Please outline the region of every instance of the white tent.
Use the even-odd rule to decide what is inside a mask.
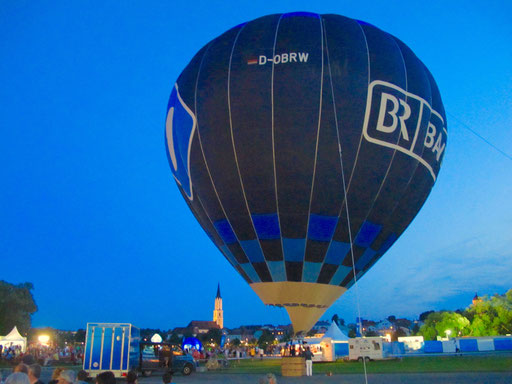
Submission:
[[[336,353],[338,349],[337,345],[345,345],[348,354],[348,336],[341,331],[335,322],[332,322],[325,334],[315,338],[313,337],[305,337],[303,341],[310,346],[313,353],[313,361],[335,361],[337,356]],[[343,357],[343,354],[339,355]]]
[[[14,326],[14,327],[8,335],[4,336],[0,336],[0,345],[2,345],[4,349],[13,346],[17,346],[17,345],[21,346],[22,353],[26,351],[27,343],[27,338],[22,336],[19,332],[16,326]]]
[[[329,328],[322,338],[330,338],[334,341],[348,341],[349,337],[342,332],[337,325],[336,322],[333,321],[330,326]]]
[[[151,342],[156,343],[161,343],[163,340],[161,336],[157,333],[156,333],[150,338]]]

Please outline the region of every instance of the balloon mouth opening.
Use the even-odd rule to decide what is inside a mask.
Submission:
[[[332,303],[342,295],[346,291],[345,287],[323,284],[300,282],[269,282],[265,283],[253,283],[251,286],[265,304],[271,306],[285,308],[291,320],[295,335],[308,332]]]

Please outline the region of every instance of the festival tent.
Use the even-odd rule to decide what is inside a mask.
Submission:
[[[151,342],[156,343],[161,343],[163,340],[161,336],[157,333],[156,333],[150,338]]]
[[[335,322],[333,321],[324,335],[316,338],[312,337],[305,337],[303,341],[309,345],[313,353],[313,361],[334,361],[338,358],[348,355],[348,336],[341,331]]]
[[[331,353],[333,353],[333,360],[346,356],[348,356],[349,349],[348,344],[349,337],[341,331],[337,324],[333,321],[327,331],[324,335],[322,339],[324,341],[331,340]]]
[[[323,338],[330,338],[334,341],[348,341],[349,337],[342,332],[336,323],[336,322],[333,321],[330,326],[326,333],[324,334]]]
[[[0,345],[2,345],[4,349],[10,347],[19,345],[21,348],[22,352],[25,352],[27,345],[27,338],[22,336],[19,332],[16,326],[14,326],[14,327],[8,335],[4,336],[0,336]]]

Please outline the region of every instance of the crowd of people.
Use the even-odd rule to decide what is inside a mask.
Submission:
[[[114,373],[110,371],[105,371],[98,374],[93,381],[85,370],[81,370],[77,372],[74,370],[58,367],[53,370],[51,378],[47,383],[41,381],[42,366],[38,364],[32,364],[28,365],[23,363],[19,363],[14,367],[12,372],[4,379],[0,370],[0,384],[91,384],[117,384]],[[138,384],[138,375],[137,371],[133,370],[127,373],[126,378],[126,384]],[[172,374],[169,372],[165,372],[162,378],[163,384],[172,384]]]
[[[60,367],[55,368],[52,374],[51,379],[48,383],[41,382],[41,377],[42,367],[38,364],[34,364],[28,365],[23,363],[19,363],[14,367],[12,372],[4,379],[0,370],[0,384],[93,384],[116,384],[116,379],[114,373],[110,371],[106,371],[99,373],[93,381],[85,370],[81,370],[77,372],[73,370]],[[126,377],[126,384],[138,384],[138,375],[136,371],[129,371]],[[172,384],[172,373],[166,372],[162,378],[163,384]]]
[[[21,345],[11,345],[13,344],[6,346],[0,345],[0,362],[1,360],[8,361],[13,361],[23,354]]]
[[[192,355],[196,361],[207,360],[212,357],[218,357],[222,355],[227,359],[232,359],[259,358],[261,359],[265,356],[278,356],[283,350],[277,346],[270,346],[265,349],[255,346],[248,346],[246,347],[227,348],[221,349],[209,348],[199,351],[194,348],[190,350],[185,349],[183,353]]]
[[[40,380],[42,367],[48,365],[66,361],[72,364],[76,364],[82,361],[83,353],[81,348],[67,346],[63,348],[43,346],[35,344],[29,346],[24,353],[18,345],[0,349],[0,358],[14,365],[13,372],[4,378],[0,370],[0,384],[116,384],[113,372],[101,372],[94,381],[90,379],[87,372],[82,370],[77,373],[73,370],[60,367],[54,369],[51,380],[45,383]],[[227,359],[233,358],[240,359],[251,357],[263,359],[264,354],[272,354],[286,356],[304,356],[306,361],[306,372],[308,376],[312,375],[312,354],[308,347],[291,345],[290,343],[281,348],[276,346],[271,350],[255,347],[240,347],[231,349],[217,350],[212,349],[200,351],[195,349],[183,351],[192,355],[196,361],[204,359],[217,358],[221,356]],[[136,371],[129,371],[126,377],[126,384],[138,384],[138,375]],[[269,374],[260,379],[259,383],[276,384],[277,380],[273,374]],[[172,378],[171,373],[167,372],[162,377],[163,384],[171,384]]]
[[[38,343],[31,343],[24,352],[20,345],[14,345],[3,347],[0,344],[0,361],[6,361],[12,364],[16,364],[22,362],[29,364],[37,363],[43,366],[53,365],[63,362],[73,364],[77,364],[81,363],[83,355],[83,351],[82,347],[78,345],[75,346],[67,345],[63,347],[42,345]]]

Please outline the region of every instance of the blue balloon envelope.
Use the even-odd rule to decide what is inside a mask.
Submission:
[[[284,306],[290,315],[295,331],[307,331],[333,302],[370,268],[394,243],[415,217],[428,196],[437,178],[446,148],[447,134],[445,113],[438,88],[428,69],[402,41],[370,24],[338,15],[322,15],[300,12],[266,16],[234,27],[202,48],[183,71],[174,85],[169,102],[166,125],[166,146],[171,170],[187,204],[212,241],[266,304]]]

